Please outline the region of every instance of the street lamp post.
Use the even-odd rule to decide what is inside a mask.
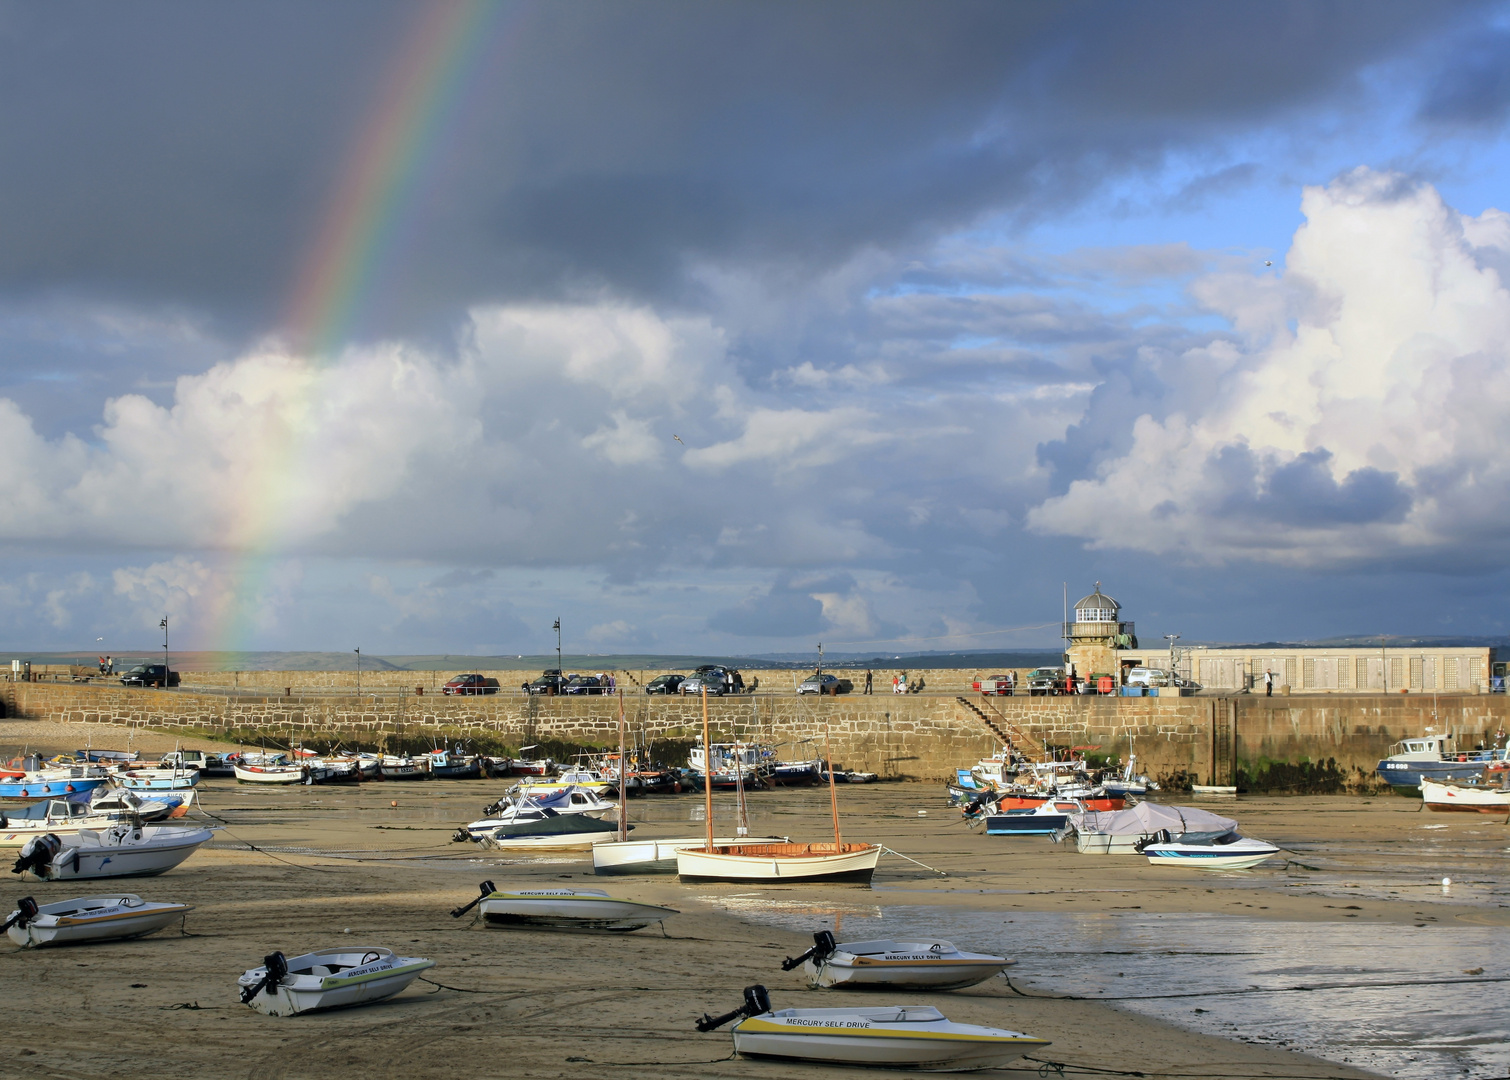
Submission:
[[[557,634],[558,638],[557,653],[558,651],[558,661],[557,676],[560,677],[564,675],[564,669],[562,663],[561,634],[561,621],[559,617],[554,620],[553,628]]]
[[[164,629],[164,672],[162,684],[162,689],[167,689],[169,684],[169,655],[168,632],[168,618],[165,614],[160,623],[160,628]]]
[[[1163,637],[1169,641],[1170,657],[1170,670],[1171,678],[1177,680],[1175,642],[1182,636],[1179,634],[1164,634]]]
[[[354,649],[356,656],[356,696],[360,697],[361,693],[360,686],[360,675],[361,671],[360,664],[361,651],[359,646]]]
[[[821,642],[817,643],[818,659],[818,673],[821,674],[823,667],[823,647]]]

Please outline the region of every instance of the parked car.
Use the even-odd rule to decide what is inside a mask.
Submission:
[[[1066,693],[1066,673],[1063,667],[1043,667],[1033,669],[1026,678],[1030,696],[1047,696]]]
[[[1014,681],[1012,676],[1003,674],[985,677],[972,682],[972,688],[981,693],[988,695],[1005,696],[1014,694]]]
[[[530,695],[549,694],[561,694],[569,680],[558,671],[547,671],[533,681],[522,684],[521,689]]]
[[[704,666],[692,675],[683,680],[677,688],[677,693],[699,695],[705,687],[710,696],[722,695],[725,691],[725,671],[721,668]]]
[[[139,664],[120,675],[122,686],[140,686],[175,687],[180,685],[180,676],[178,672],[170,670],[164,665],[150,664]]]
[[[1135,667],[1128,670],[1125,684],[1129,686],[1154,687],[1163,687],[1172,685],[1169,672],[1164,669],[1141,667]]]
[[[676,693],[680,685],[684,680],[684,676],[677,674],[666,674],[654,678],[645,688],[645,694],[668,694]]]
[[[445,683],[442,688],[442,692],[447,695],[466,695],[495,694],[499,692],[500,685],[497,679],[474,673],[459,675]]]
[[[853,686],[849,679],[842,679],[827,673],[815,673],[800,684],[797,690],[798,695],[808,694],[831,695],[837,696],[842,693],[849,693],[853,691]]]
[[[568,680],[562,692],[572,695],[598,695],[610,693],[606,681],[594,675],[572,675]]]

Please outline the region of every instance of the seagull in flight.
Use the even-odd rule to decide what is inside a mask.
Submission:
[[[1266,260],[1264,264],[1267,267],[1272,267],[1273,264],[1271,260]]]
[[[684,446],[686,445],[679,435],[673,434],[673,439]]]

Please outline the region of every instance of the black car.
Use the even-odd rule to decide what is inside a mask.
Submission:
[[[569,680],[558,672],[548,672],[533,681],[522,684],[521,689],[531,695],[544,694],[562,694]]]
[[[180,676],[178,672],[170,670],[164,665],[150,664],[140,664],[130,669],[121,675],[122,686],[138,686],[175,687],[180,685]]]
[[[606,681],[596,676],[586,675],[572,675],[561,692],[576,695],[580,694],[593,695],[607,694],[609,690]]]
[[[684,676],[677,674],[667,674],[656,677],[645,688],[645,694],[672,694],[677,692],[680,685],[684,680]]]

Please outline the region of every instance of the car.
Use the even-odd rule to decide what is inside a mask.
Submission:
[[[609,690],[606,681],[596,676],[579,674],[570,676],[561,692],[570,695],[596,695],[607,694]]]
[[[1043,667],[1033,669],[1026,677],[1029,696],[1045,696],[1063,694],[1066,687],[1066,673],[1063,667]]]
[[[645,693],[651,695],[676,693],[685,677],[679,674],[666,674],[654,678],[645,688]]]
[[[443,695],[464,695],[497,694],[501,688],[497,678],[485,677],[480,674],[472,673],[458,675],[445,683],[442,688]]]
[[[1128,669],[1125,682],[1126,686],[1157,687],[1163,687],[1172,685],[1169,672],[1163,669],[1144,667],[1134,667]]]
[[[120,680],[123,686],[162,686],[175,687],[180,685],[180,674],[169,669],[165,665],[151,664],[139,664],[122,674]]]
[[[539,677],[522,685],[521,689],[528,694],[535,695],[546,695],[562,693],[569,680],[557,670],[546,671]]]
[[[705,687],[708,695],[719,696],[725,692],[725,671],[720,667],[704,666],[682,681],[677,689],[677,693],[697,695],[702,693]]]
[[[1002,674],[985,677],[972,682],[972,688],[983,694],[990,695],[1004,696],[1014,694],[1015,681],[1011,675]]]
[[[836,696],[842,693],[851,693],[854,685],[847,679],[840,678],[828,673],[815,673],[804,680],[796,690],[799,695],[807,694],[830,695]]]

